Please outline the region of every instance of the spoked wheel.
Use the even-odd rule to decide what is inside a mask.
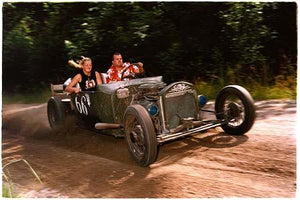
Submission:
[[[65,110],[63,105],[59,98],[55,97],[51,97],[49,101],[48,102],[47,108],[48,120],[51,127],[51,128],[55,129],[60,128],[62,127],[65,119]]]
[[[137,163],[142,166],[147,166],[156,161],[158,152],[157,142],[154,127],[151,118],[145,108],[140,105],[132,105],[127,108],[125,114],[124,118],[125,130],[125,135],[129,150],[130,154]]]
[[[215,103],[215,107],[216,115],[217,119],[225,120],[227,122],[221,126],[226,133],[236,135],[241,135],[245,133],[250,130],[255,120],[255,111],[254,102],[249,92],[244,88],[240,86],[236,85],[227,86],[220,91],[216,99]]]

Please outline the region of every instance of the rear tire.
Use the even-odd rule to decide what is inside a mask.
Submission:
[[[227,123],[221,126],[224,131],[229,134],[236,135],[242,135],[249,131],[254,123],[256,115],[255,112],[254,102],[249,92],[244,88],[240,86],[236,85],[230,85],[225,87],[221,90],[217,96],[215,103],[215,108],[217,120],[218,119],[224,120],[223,119],[227,120]]]
[[[51,128],[56,129],[62,128],[62,127],[64,123],[66,114],[65,113],[65,109],[63,104],[59,98],[57,97],[51,97],[49,101],[48,100],[47,110],[48,120]]]
[[[141,166],[145,167],[155,162],[157,158],[158,152],[158,148],[156,136],[154,127],[151,118],[145,108],[140,105],[131,105],[126,109],[124,117],[125,134],[126,142],[127,142],[129,151],[133,159]]]

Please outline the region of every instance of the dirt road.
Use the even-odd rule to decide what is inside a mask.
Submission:
[[[131,159],[124,139],[116,138],[81,129],[69,124],[65,131],[55,132],[49,128],[46,113],[46,104],[38,105],[3,105],[2,134],[2,165],[16,159],[22,158],[27,160],[37,172],[43,183],[36,181],[24,163],[20,162],[13,164],[8,167],[14,186],[14,192],[21,197],[74,197],[117,198],[124,197],[133,198],[137,197],[168,198],[241,197],[296,197],[296,102],[288,100],[256,101],[257,111],[257,119],[253,128],[245,136],[231,136],[223,133],[220,128],[214,129],[202,134],[196,135],[168,143],[160,147],[158,161],[147,168],[138,167]]]

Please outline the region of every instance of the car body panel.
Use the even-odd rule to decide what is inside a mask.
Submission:
[[[171,84],[167,86],[159,92],[160,97],[162,95],[163,107],[165,115],[166,127],[170,129],[174,128],[180,124],[181,119],[188,118],[192,118],[197,119],[198,111],[199,113],[199,108],[197,102],[197,93],[192,83],[182,81],[176,82]]]
[[[140,85],[147,83],[147,84],[151,83],[153,84],[162,82],[162,76],[158,76],[154,77],[136,79],[128,81],[122,81],[106,84],[98,85],[96,91],[83,91],[77,94],[71,94],[71,100],[77,114],[83,117],[88,117],[97,118],[99,122],[116,123],[123,124],[123,116],[125,111],[127,107],[133,103],[134,96],[137,92]],[[118,98],[117,95],[118,90],[124,88],[129,88],[129,96],[125,98]]]

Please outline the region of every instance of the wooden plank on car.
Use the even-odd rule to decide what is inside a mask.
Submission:
[[[51,84],[51,91],[52,95],[56,94],[60,94],[64,93],[63,86],[63,84]]]

